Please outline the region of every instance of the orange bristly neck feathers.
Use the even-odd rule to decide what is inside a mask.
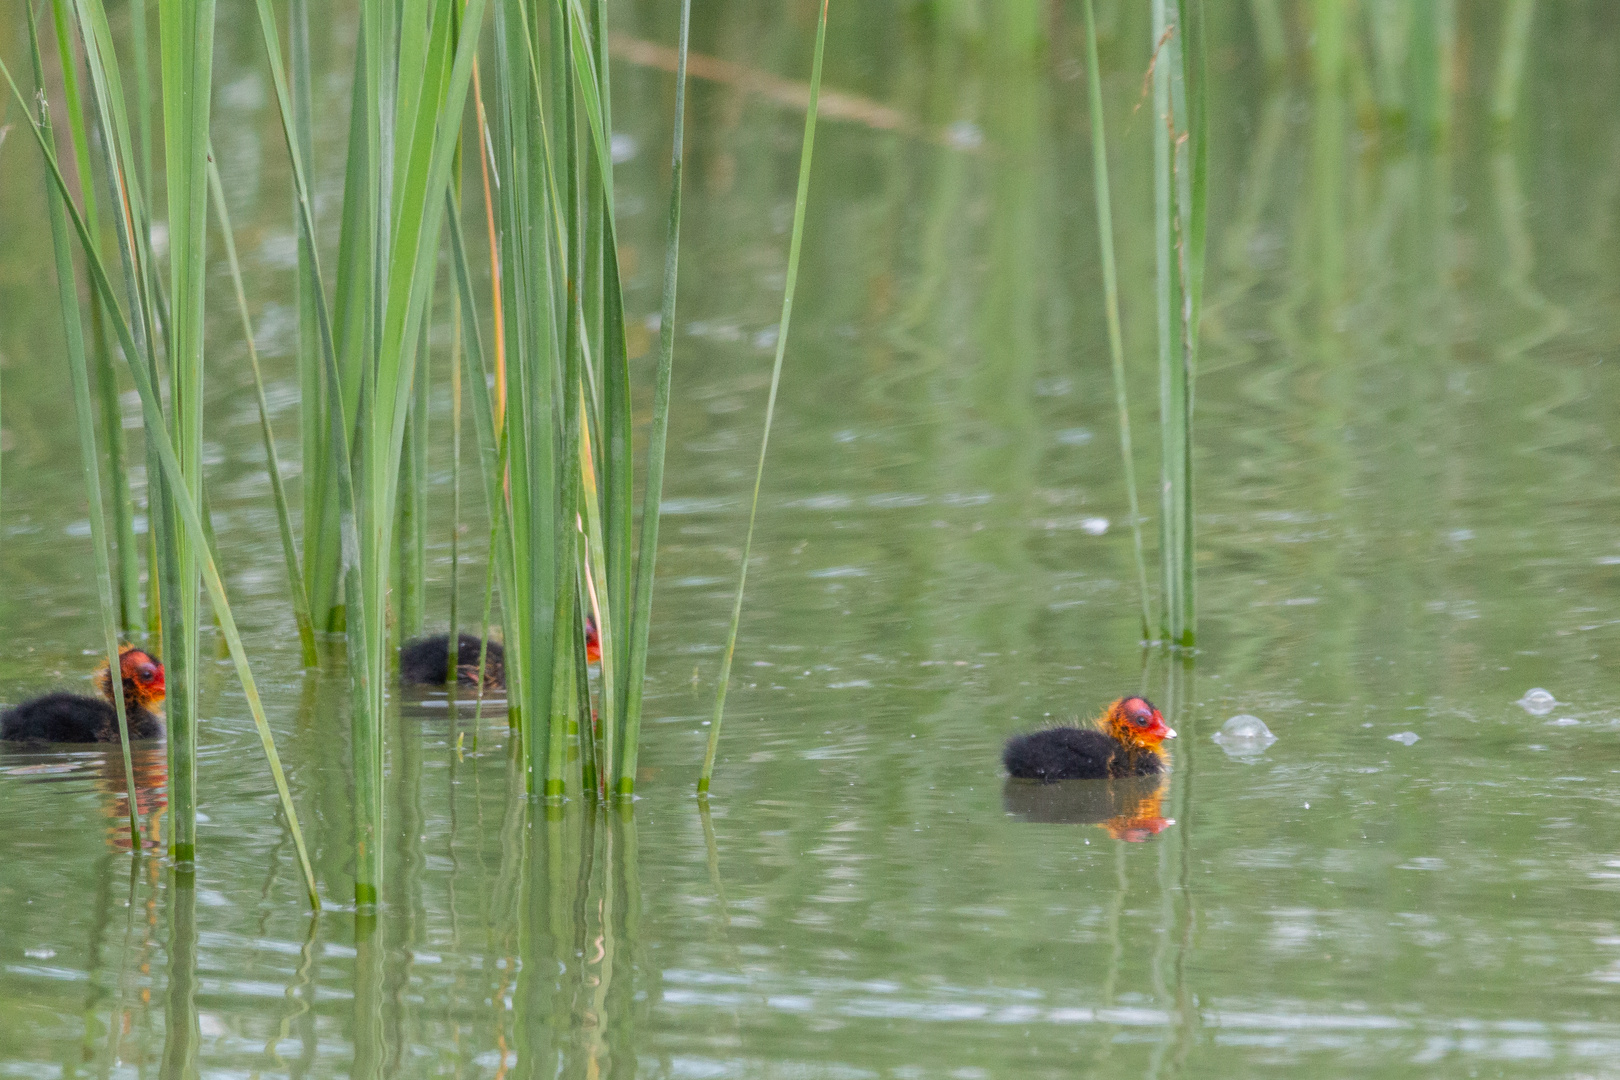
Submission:
[[[1131,722],[1124,709],[1124,698],[1113,703],[1105,713],[1096,722],[1098,729],[1134,751],[1151,751],[1163,761],[1169,761],[1168,752],[1164,746],[1164,736],[1152,730],[1140,728]]]
[[[156,712],[165,698],[165,688],[162,665],[143,651],[125,643],[119,650],[121,680],[126,708]],[[102,696],[109,702],[115,702],[109,665],[104,661],[95,674],[95,683]]]

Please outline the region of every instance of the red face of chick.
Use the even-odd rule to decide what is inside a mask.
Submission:
[[[1122,741],[1155,748],[1166,739],[1176,737],[1176,732],[1165,724],[1161,713],[1147,700],[1139,696],[1132,696],[1117,700],[1108,710],[1105,721],[1110,733]]]
[[[162,665],[142,650],[130,648],[120,653],[120,671],[126,687],[133,686],[137,697],[143,704],[157,704],[165,699],[165,677]]]
[[[587,659],[589,663],[599,663],[601,658],[601,652],[598,632],[593,618],[587,614],[585,625]]]

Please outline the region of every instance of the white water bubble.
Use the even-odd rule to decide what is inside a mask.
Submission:
[[[1408,746],[1412,745],[1420,739],[1420,736],[1414,732],[1408,731],[1389,735],[1388,737],[1391,741],[1396,741]]]
[[[1576,726],[1580,724],[1580,720],[1570,717],[1563,717],[1548,722],[1549,726],[1557,726],[1561,727]]]
[[[639,151],[639,142],[633,135],[621,132],[613,132],[610,139],[611,156],[613,164],[623,164],[634,159]]]
[[[1553,694],[1545,689],[1537,687],[1527,691],[1517,704],[1530,714],[1537,716],[1545,715],[1559,704]]]
[[[1213,736],[1213,740],[1230,756],[1236,758],[1248,758],[1257,757],[1276,741],[1276,737],[1259,717],[1248,714],[1239,714],[1230,718],[1223,726],[1222,730]]]

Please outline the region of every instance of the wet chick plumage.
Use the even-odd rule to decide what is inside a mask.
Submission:
[[[95,677],[101,698],[61,691],[53,692],[17,705],[0,714],[0,741],[56,743],[99,743],[118,742],[120,737],[110,667],[104,663]],[[161,738],[165,732],[160,708],[166,693],[163,665],[144,651],[126,644],[119,649],[119,665],[130,738],[134,741]]]
[[[1163,771],[1169,762],[1163,741],[1176,736],[1174,730],[1166,726],[1159,711],[1143,697],[1133,695],[1117,699],[1091,727],[1059,726],[1015,736],[1006,742],[1002,760],[1009,774],[1017,778],[1050,781],[1072,779],[1099,779],[1156,774]]]

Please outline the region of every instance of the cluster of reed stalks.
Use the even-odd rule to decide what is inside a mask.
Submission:
[[[164,0],[158,12],[160,138],[154,139],[145,0],[130,0],[133,79],[126,77],[101,0],[51,0],[50,17],[64,82],[65,135],[54,128],[44,92],[42,46],[29,11],[36,95],[27,95],[4,68],[14,100],[28,110],[43,159],[107,645],[114,656],[120,630],[159,633],[169,686],[170,856],[182,867],[195,860],[199,579],[244,688],[314,903],[316,886],[276,750],[221,580],[202,459],[209,206],[213,206],[247,343],[293,608],[306,666],[319,664],[318,635],[344,634],[351,683],[356,905],[375,905],[381,873],[384,718],[397,639],[425,629],[427,488],[429,337],[436,288],[448,288],[453,340],[446,372],[455,408],[448,449],[452,465],[451,641],[464,624],[454,599],[459,565],[461,408],[471,411],[491,541],[480,630],[486,641],[497,588],[510,718],[529,795],[555,799],[578,794],[629,798],[635,789],[673,361],[689,0],[682,1],[660,335],[638,523],[632,401],[615,214],[606,0],[361,0],[335,265],[312,199],[314,105],[307,0],[288,0],[283,23],[269,0],[254,0],[293,181],[298,252],[301,520],[296,530],[270,426],[249,311],[209,137],[214,0]],[[151,542],[138,547],[117,402],[121,368],[138,389],[143,413]],[[767,438],[784,354],[804,216],[815,118],[814,97],[807,121],[783,313],[765,422]],[[166,195],[167,259],[152,248],[155,151]],[[479,294],[464,221],[486,240],[490,289]],[[587,615],[601,635],[600,677],[592,684],[584,657]],[[724,697],[723,674],[701,786],[707,790]],[[828,10],[821,5],[812,84],[818,86]],[[112,481],[110,539],[99,473],[104,454]],[[79,267],[91,285],[88,312],[78,298]],[[139,585],[143,555],[149,584],[143,607]],[[734,609],[725,674],[738,630]],[[449,282],[436,280],[447,249]]]

